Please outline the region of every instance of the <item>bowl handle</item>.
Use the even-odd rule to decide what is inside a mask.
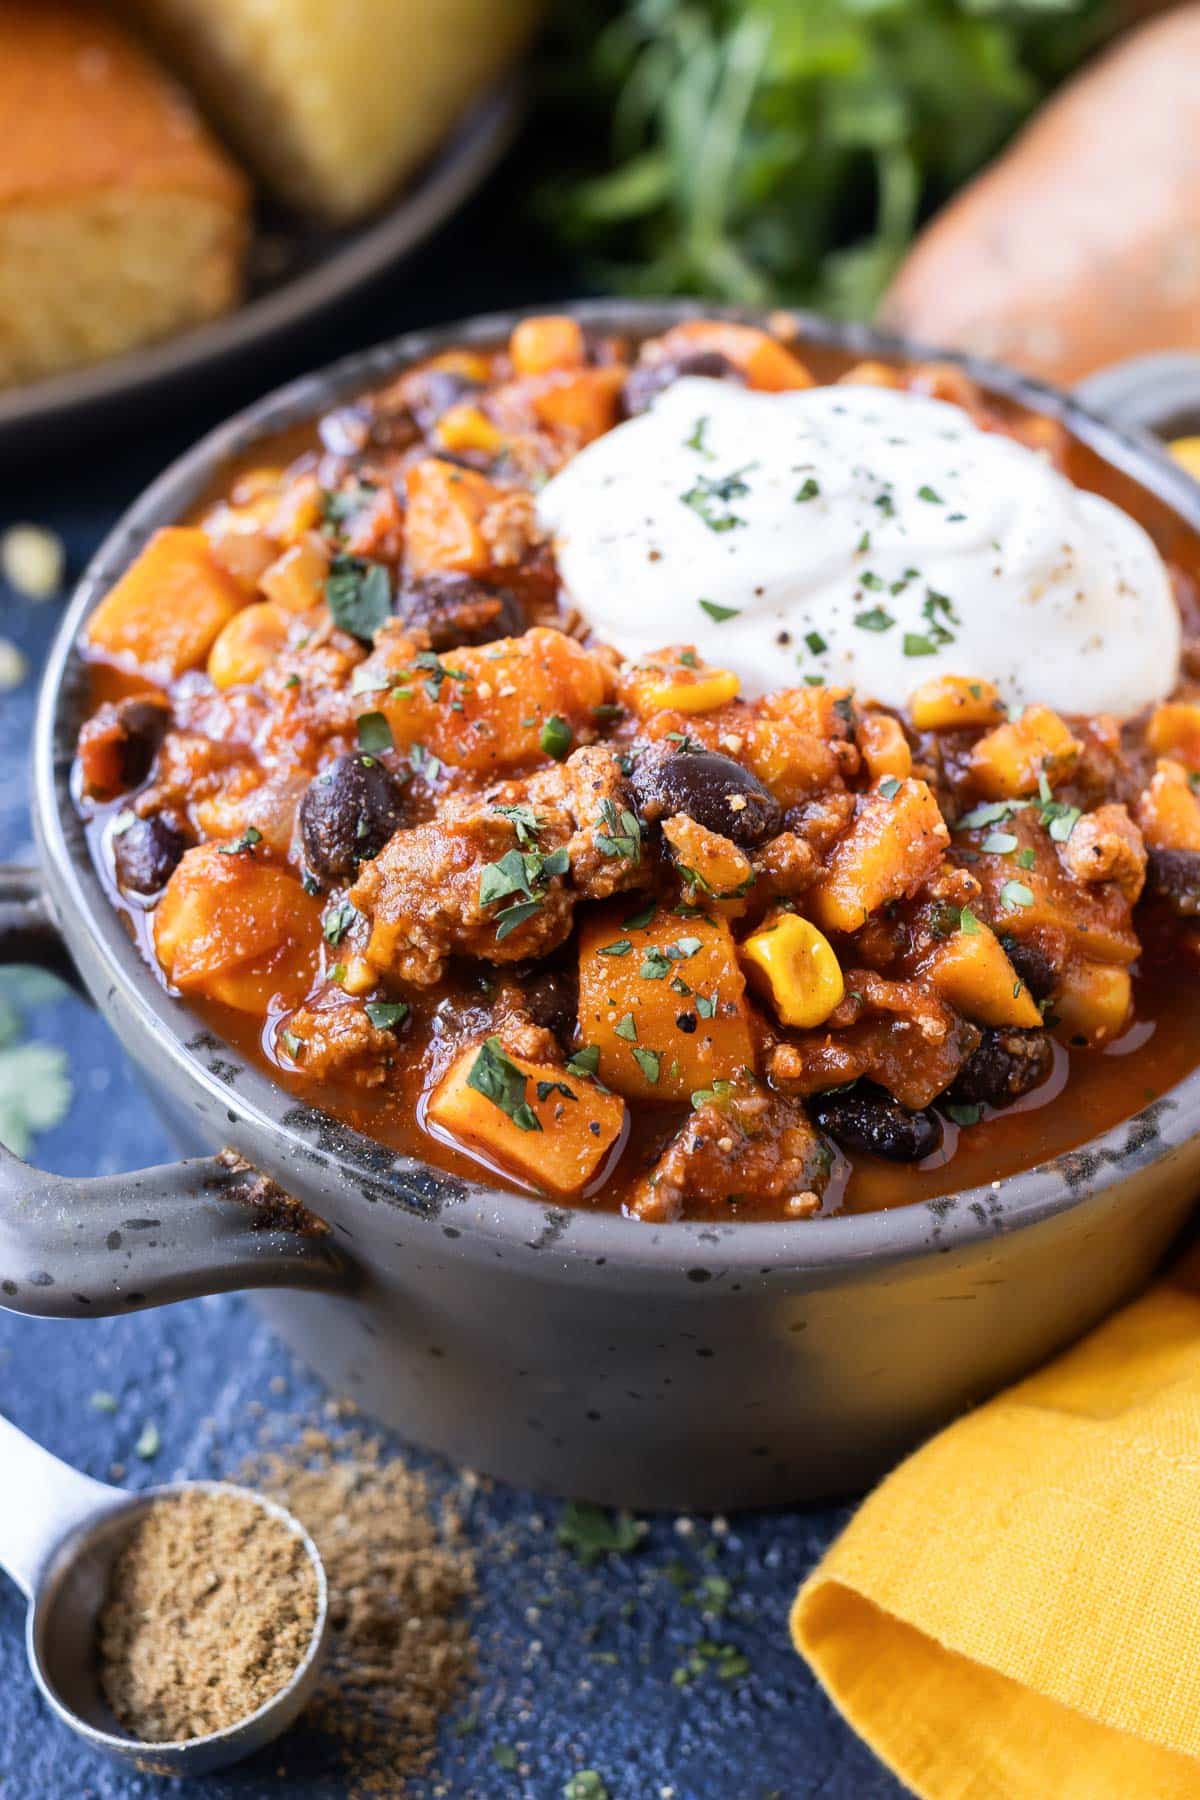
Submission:
[[[281,1226],[259,1173],[233,1157],[193,1159],[136,1172],[80,1179],[36,1171],[0,1144],[0,1308],[41,1317],[74,1318],[120,1314],[205,1295],[245,1288],[280,1286],[348,1292],[354,1272],[321,1222],[302,1214],[297,1227]],[[28,960],[79,983],[45,902],[35,870],[0,868],[0,963]]]

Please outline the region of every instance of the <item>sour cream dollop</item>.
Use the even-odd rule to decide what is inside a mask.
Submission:
[[[597,635],[633,658],[675,642],[699,643],[708,661],[736,670],[749,697],[812,676],[897,707],[928,677],[945,672],[991,679],[1009,704],[1045,703],[1065,712],[1130,714],[1170,693],[1179,676],[1180,624],[1165,566],[1143,527],[1111,503],[1076,487],[1039,454],[1002,435],[981,431],[961,408],[923,396],[861,385],[769,394],[687,377],[665,390],[650,410],[586,446],[541,492],[537,512],[553,538],[565,592]]]

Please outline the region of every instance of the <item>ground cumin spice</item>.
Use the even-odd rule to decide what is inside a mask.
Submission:
[[[104,1693],[120,1725],[146,1743],[187,1740],[223,1730],[254,1713],[288,1683],[309,1649],[317,1614],[317,1580],[303,1542],[281,1520],[248,1498],[198,1490],[160,1499],[140,1519],[115,1564],[98,1624],[100,1676]]]
[[[338,1741],[344,1753],[349,1795],[391,1800],[404,1793],[406,1779],[430,1767],[440,1724],[474,1666],[465,1603],[474,1593],[474,1567],[453,1505],[435,1500],[425,1480],[402,1461],[388,1456],[380,1441],[355,1428],[333,1436],[309,1427],[293,1447],[261,1456],[239,1476],[285,1506],[308,1529],[323,1559],[329,1587],[330,1639],[325,1673],[304,1720]]]

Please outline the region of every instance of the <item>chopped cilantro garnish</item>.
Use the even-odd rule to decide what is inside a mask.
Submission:
[[[574,1091],[562,1081],[554,1080],[539,1080],[536,1084],[537,1100],[543,1104],[552,1094],[557,1093],[572,1101],[577,1101],[578,1097]]]
[[[951,1120],[961,1127],[968,1127],[978,1123],[982,1115],[982,1105],[978,1103],[945,1103],[944,1111]]]
[[[371,1023],[381,1030],[392,1030],[408,1017],[410,1009],[406,1002],[367,1001],[364,1009]]]
[[[724,622],[731,618],[738,616],[741,609],[722,605],[707,599],[701,598],[698,602],[701,609],[715,622]]]
[[[919,499],[933,504],[943,504],[941,497],[931,486],[925,484],[918,488],[917,493]]]
[[[391,615],[392,603],[390,580],[385,565],[339,555],[333,559],[325,584],[325,598],[334,622],[342,629],[364,642],[371,642],[375,634]]]
[[[818,496],[820,492],[820,487],[817,479],[809,475],[794,496],[795,502],[807,502]]]
[[[656,903],[652,900],[647,903],[622,919],[622,926],[626,929],[641,929],[650,923],[656,912]]]
[[[750,489],[742,477],[754,464],[749,465],[722,478],[699,476],[691,488],[681,496],[682,503],[691,508],[711,531],[722,533],[746,523],[729,508],[729,503],[749,493]]]
[[[256,827],[252,825],[246,828],[239,838],[219,847],[219,853],[226,855],[253,853],[254,848],[262,841],[262,832]]]
[[[828,644],[820,632],[813,630],[805,633],[805,642],[809,650],[814,654],[820,654],[826,651]]]
[[[632,949],[632,945],[629,939],[621,939],[597,948],[597,954],[607,956],[622,957],[630,953]]]
[[[356,910],[348,901],[341,901],[327,910],[322,919],[323,934],[327,942],[335,946],[339,945],[358,917]]]
[[[586,1567],[608,1554],[627,1554],[636,1549],[649,1529],[624,1512],[613,1515],[590,1503],[570,1501],[564,1507],[556,1533],[558,1543],[573,1552]]]
[[[979,933],[981,928],[977,919],[969,906],[962,906],[959,911],[959,928],[965,935],[975,935]]]
[[[569,1074],[594,1076],[598,1070],[600,1055],[599,1045],[584,1045],[568,1058],[566,1066]]]
[[[857,627],[874,632],[883,632],[890,629],[897,621],[883,608],[879,606],[854,614],[854,622]]]
[[[390,725],[385,715],[380,710],[358,716],[356,723],[358,744],[361,750],[369,755],[376,755],[394,748],[394,741]]]
[[[920,634],[912,633],[905,633],[903,639],[903,654],[907,657],[915,657],[935,654],[938,646],[928,637]]]
[[[601,802],[601,821],[606,830],[594,832],[594,842],[603,855],[612,858],[623,857],[633,862],[639,862],[641,858],[641,827],[636,815],[626,808],[619,812],[610,798]]]
[[[631,1013],[627,1013],[617,1022],[613,1029],[616,1036],[630,1042],[636,1042],[637,1036],[637,1030],[635,1021]]]
[[[527,1132],[543,1130],[541,1124],[526,1098],[527,1078],[506,1055],[497,1036],[492,1035],[481,1046],[467,1078],[467,1085],[490,1101],[509,1117],[518,1129]]]
[[[539,743],[542,750],[554,759],[561,761],[567,757],[573,742],[573,732],[569,723],[556,714],[551,716],[543,723],[539,736]]]
[[[879,791],[882,797],[888,800],[894,799],[901,789],[902,783],[897,777],[886,777],[879,783]]]
[[[1027,908],[1034,904],[1034,895],[1026,885],[1016,880],[1009,880],[1003,884],[999,892],[999,898],[1002,905],[1008,908],[1018,907]]]
[[[640,1069],[643,1076],[650,1085],[656,1085],[660,1079],[661,1058],[658,1052],[634,1046],[631,1052]]]
[[[990,854],[1008,855],[1018,848],[1019,839],[1011,832],[992,831],[982,841],[981,848],[983,852]]]
[[[538,834],[543,828],[543,822],[537,816],[529,805],[522,803],[508,805],[499,803],[493,803],[493,810],[510,820],[514,827],[518,842],[522,847],[529,847],[535,844]]]

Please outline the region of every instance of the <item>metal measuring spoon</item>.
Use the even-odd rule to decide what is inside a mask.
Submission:
[[[28,1598],[26,1641],[29,1664],[42,1694],[59,1719],[94,1747],[146,1773],[177,1777],[207,1773],[243,1758],[272,1741],[295,1720],[314,1690],[327,1634],[327,1585],[321,1558],[309,1535],[288,1511],[252,1491],[226,1483],[205,1481],[179,1482],[131,1494],[85,1476],[33,1442],[9,1422],[0,1417],[0,1563]],[[179,1742],[148,1744],[124,1734],[104,1700],[99,1684],[95,1646],[98,1615],[106,1596],[111,1569],[132,1528],[156,1500],[190,1491],[223,1493],[252,1500],[295,1532],[309,1556],[317,1581],[317,1614],[309,1649],[288,1684],[255,1713],[220,1732]]]

